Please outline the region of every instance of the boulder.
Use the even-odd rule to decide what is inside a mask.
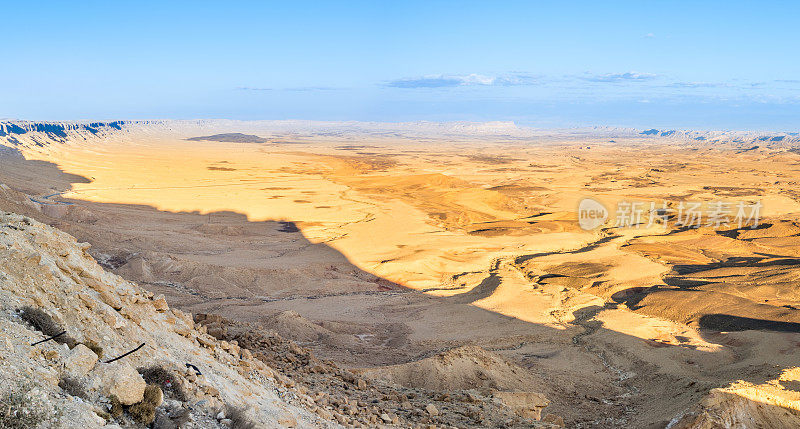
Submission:
[[[541,419],[542,410],[550,403],[543,394],[535,392],[524,392],[516,391],[514,392],[496,392],[493,394],[494,398],[507,407],[514,411],[518,416],[537,420]]]
[[[108,396],[115,395],[123,405],[131,405],[142,401],[144,397],[146,382],[138,372],[128,364],[120,362],[116,362],[111,364],[106,364],[97,367],[101,375],[103,392]]]
[[[68,354],[64,362],[65,368],[70,375],[81,377],[86,376],[95,366],[98,360],[98,356],[84,344],[78,344]]]

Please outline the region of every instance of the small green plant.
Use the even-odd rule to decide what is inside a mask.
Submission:
[[[63,327],[53,320],[51,316],[39,308],[30,306],[26,306],[20,309],[20,315],[21,319],[43,334],[48,337],[54,336],[64,331]],[[76,345],[76,341],[66,333],[55,338],[54,341],[62,344],[66,344],[71,348]]]
[[[256,429],[256,424],[248,417],[244,408],[227,405],[225,410],[225,414],[226,418],[231,420],[231,429]]]
[[[88,399],[88,394],[87,394],[81,381],[73,377],[68,376],[64,376],[59,380],[58,386],[66,393],[72,396],[78,397],[85,400]]]
[[[15,429],[23,429],[34,428],[40,425],[47,423],[48,427],[57,426],[61,417],[51,409],[45,403],[34,396],[32,387],[30,383],[18,382],[11,390],[0,396],[0,428]]]

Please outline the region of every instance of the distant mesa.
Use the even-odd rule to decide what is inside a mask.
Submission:
[[[102,122],[82,123],[56,122],[42,122],[20,121],[18,122],[0,122],[0,137],[8,137],[15,135],[24,135],[30,133],[41,133],[54,140],[59,141],[65,141],[69,132],[73,131],[77,132],[86,131],[96,136],[103,129],[111,128],[117,130],[122,130],[122,126],[127,124],[125,121]],[[9,138],[9,142],[17,141],[16,139],[12,140]]]
[[[265,143],[269,140],[258,136],[239,133],[224,133],[215,135],[194,137],[186,139],[189,141],[208,141],[232,143]]]
[[[736,131],[731,132],[721,131],[663,130],[653,128],[638,132],[638,135],[656,137],[670,137],[675,139],[679,139],[693,140],[699,142],[745,144],[749,142],[753,143],[757,143],[761,142],[775,146],[781,144],[796,144],[800,143],[800,139],[796,138],[800,133],[769,133],[765,135],[761,133]]]

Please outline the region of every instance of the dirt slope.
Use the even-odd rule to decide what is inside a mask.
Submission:
[[[132,413],[110,418],[109,385],[120,382],[113,374],[133,373],[116,395],[131,394],[136,400],[138,386],[145,384],[134,369],[160,367],[171,374],[170,384],[180,385],[181,395],[168,396],[157,412],[191,420],[201,427],[225,427],[215,417],[226,405],[241,407],[258,427],[274,427],[301,422],[304,427],[325,427],[333,425],[300,406],[296,393],[285,388],[274,371],[234,343],[219,341],[194,324],[190,315],[168,307],[164,299],[103,270],[87,253],[88,245],[78,243],[71,236],[23,216],[2,212],[0,216],[0,377],[4,382],[0,389],[5,395],[21,384],[36,385],[30,401],[49,410],[60,410],[60,423],[56,423],[56,413],[47,414],[50,426],[93,428],[115,422],[133,426]],[[59,338],[71,338],[64,344],[54,341],[31,345],[47,336],[29,324],[22,309],[26,307],[42,311],[67,332]],[[69,375],[80,388],[70,393],[58,386]],[[133,353],[113,363],[103,362],[136,349]],[[198,368],[200,375],[187,364]]]

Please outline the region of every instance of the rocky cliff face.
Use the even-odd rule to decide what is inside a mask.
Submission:
[[[65,142],[71,139],[84,140],[96,136],[106,136],[112,133],[122,131],[127,122],[123,121],[101,122],[44,122],[22,121],[0,121],[0,141],[4,141],[9,146],[29,145],[42,146],[56,142]]]
[[[191,315],[169,308],[164,299],[103,270],[87,253],[88,245],[78,243],[70,236],[24,216],[0,212],[0,380],[4,380],[0,388],[0,427],[68,427],[139,426],[155,421],[157,427],[229,427],[236,423],[230,417],[262,427],[300,426],[305,427],[334,427],[298,404],[298,392],[286,387],[289,381],[233,342],[221,341],[207,334],[204,327],[196,326]],[[32,345],[53,334],[56,329],[66,331],[55,339]],[[133,350],[131,354],[111,362]]]

